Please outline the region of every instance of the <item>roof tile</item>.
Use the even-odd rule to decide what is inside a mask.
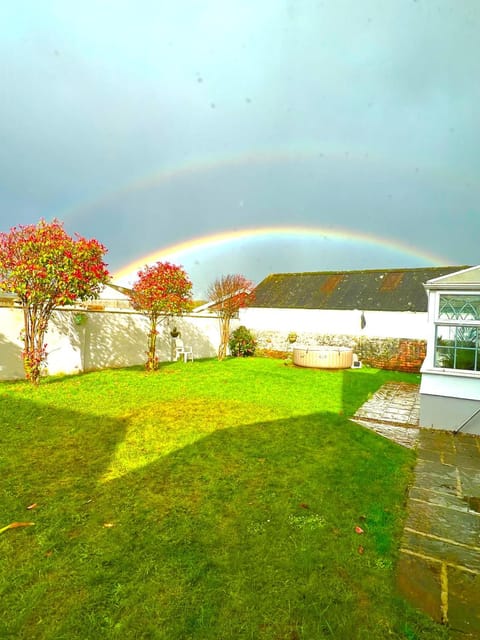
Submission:
[[[460,266],[448,266],[446,267],[430,267],[406,269],[385,269],[346,271],[333,271],[273,274],[266,277],[256,288],[255,307],[266,308],[292,308],[346,310],[352,309],[394,311],[410,311],[425,312],[427,308],[427,298],[423,284],[429,280],[467,268]]]

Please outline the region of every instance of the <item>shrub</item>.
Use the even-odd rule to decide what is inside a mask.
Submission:
[[[246,357],[254,355],[256,347],[256,341],[252,333],[244,326],[241,326],[232,332],[229,341],[230,354],[236,357]]]

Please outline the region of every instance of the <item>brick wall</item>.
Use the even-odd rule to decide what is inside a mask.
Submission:
[[[357,345],[356,352],[362,362],[367,365],[378,368],[392,370],[410,372],[419,372],[426,354],[426,341],[422,340],[406,339],[360,339]]]

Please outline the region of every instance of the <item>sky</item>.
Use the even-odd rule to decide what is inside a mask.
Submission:
[[[0,3],[0,231],[46,218],[63,220],[67,232],[99,239],[108,249],[106,260],[116,282],[132,283],[139,267],[162,259],[183,265],[199,298],[220,275],[239,272],[257,284],[270,273],[329,270],[479,264],[480,210],[480,2],[473,0],[216,0],[17,0]]]

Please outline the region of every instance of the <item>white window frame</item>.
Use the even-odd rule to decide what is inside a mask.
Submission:
[[[444,371],[450,373],[456,373],[480,376],[480,318],[475,320],[447,319],[440,318],[440,296],[446,296],[460,298],[468,298],[475,297],[480,299],[480,292],[472,291],[461,291],[457,290],[453,291],[445,290],[435,292],[434,309],[433,336],[432,360],[431,364],[434,370],[439,371]],[[437,341],[438,329],[441,327],[450,327],[454,328],[459,327],[475,328],[477,331],[477,339],[474,348],[465,347],[463,348],[474,353],[474,361],[476,364],[476,369],[464,369],[437,364],[437,358],[438,348]],[[460,350],[455,344],[451,349],[455,359]]]

